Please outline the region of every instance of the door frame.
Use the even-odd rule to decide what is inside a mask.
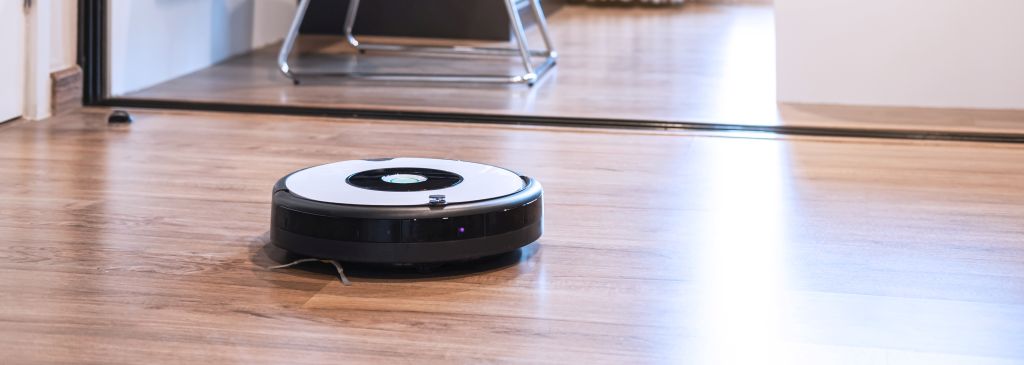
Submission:
[[[78,18],[77,63],[82,70],[83,80],[83,96],[82,100],[84,105],[116,105],[116,99],[108,98],[107,79],[107,0],[78,0]]]

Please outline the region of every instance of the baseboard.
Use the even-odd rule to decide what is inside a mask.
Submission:
[[[83,77],[82,70],[77,64],[66,69],[60,70],[51,73],[51,114],[55,116],[76,110],[82,107],[83,84]]]

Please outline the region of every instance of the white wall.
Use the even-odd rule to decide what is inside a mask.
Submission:
[[[53,0],[50,10],[50,72],[65,70],[78,64],[78,0]]]
[[[24,95],[25,103],[24,118],[32,120],[43,119],[50,116],[51,108],[50,56],[54,43],[52,37],[53,31],[51,22],[53,15],[54,3],[58,3],[63,0],[42,0],[33,1],[25,20],[25,91]]]
[[[21,77],[23,104],[22,116],[31,120],[37,120],[49,117],[51,112],[51,93],[52,83],[50,76],[51,72],[62,70],[75,65],[77,56],[77,0],[34,0],[29,10],[25,12],[24,23],[24,48],[9,56],[23,60],[24,67],[18,71]],[[11,10],[22,12],[23,1],[12,2],[17,10]]]
[[[51,32],[50,36],[51,38],[49,68],[51,72],[63,70],[73,66],[77,64],[77,0],[52,0],[50,19]]]
[[[25,76],[26,66],[25,61],[26,19],[21,2],[3,1],[0,5],[0,49],[4,54],[0,59],[0,122],[23,115],[25,107]]]
[[[111,0],[109,4],[109,67],[111,94],[118,95],[137,90],[202,69],[230,57],[280,40],[286,32],[294,13],[296,4],[295,0]]]
[[[1024,109],[1024,0],[776,0],[778,100],[788,102],[869,105]]]

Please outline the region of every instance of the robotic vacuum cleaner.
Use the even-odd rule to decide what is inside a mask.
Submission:
[[[472,162],[422,158],[389,158],[343,161],[308,168],[291,173],[278,181],[273,189],[270,237],[272,244],[296,255],[347,262],[385,264],[426,264],[468,260],[514,251],[535,241],[541,236],[543,227],[542,187],[538,181],[503,168]]]

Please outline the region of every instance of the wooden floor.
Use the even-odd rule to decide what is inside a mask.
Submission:
[[[40,122],[17,121],[0,127],[0,359],[9,364],[52,363],[403,363],[942,364],[1024,364],[1024,145],[767,136],[297,118],[224,114],[136,112],[134,125],[107,126],[99,109]],[[454,269],[431,277],[352,270],[352,286],[342,286],[328,268],[315,266],[268,272],[278,253],[267,242],[271,184],[282,175],[307,165],[378,156],[418,156],[473,160],[513,168],[540,179],[545,186],[546,232],[540,241],[475,275]]]
[[[311,81],[295,87],[275,69],[277,44],[179,78],[123,96],[131,98],[406,111],[589,118],[608,118],[656,121],[853,129],[1024,134],[1024,111],[999,111],[794,105],[776,105],[775,86],[774,22],[771,4],[689,4],[678,8],[618,8],[570,6],[550,17],[552,30],[561,57],[555,70],[533,88],[517,85],[468,85],[351,81],[332,79]],[[516,62],[442,59],[426,57],[401,57],[377,53],[354,57],[350,49],[339,45],[339,37],[300,37],[301,56],[292,58],[297,67],[306,69],[410,72],[479,73],[516,70]],[[540,46],[538,33],[532,32],[534,44]]]

